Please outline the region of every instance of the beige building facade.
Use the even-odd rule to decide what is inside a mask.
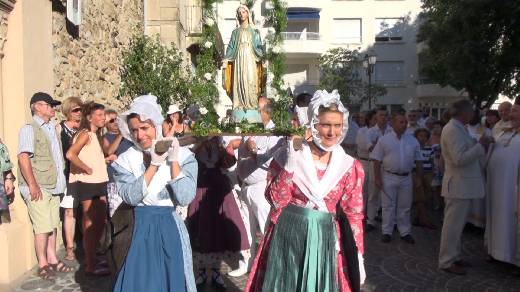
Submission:
[[[2,37],[3,48],[0,61],[1,73],[0,94],[1,98],[0,111],[0,128],[2,139],[7,146],[11,153],[11,159],[15,161],[19,128],[30,116],[28,101],[32,93],[36,91],[53,92],[53,55],[52,32],[52,1],[7,1],[0,1],[2,12]],[[0,224],[0,287],[0,291],[9,291],[36,262],[34,252],[31,226],[27,214],[26,208],[18,193],[10,209],[11,217],[11,223]]]
[[[179,51],[183,54],[187,65],[191,64],[189,49],[195,43],[202,32],[202,12],[200,0],[144,0],[144,18],[145,34],[152,36],[159,35],[162,43],[167,45],[174,44]]]

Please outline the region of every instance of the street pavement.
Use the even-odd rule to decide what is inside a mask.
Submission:
[[[486,249],[483,244],[483,232],[468,228],[463,235],[463,243],[464,259],[468,261],[473,265],[466,276],[458,276],[439,271],[437,267],[437,259],[440,236],[440,230],[430,230],[423,228],[413,228],[413,234],[416,240],[415,246],[401,241],[396,231],[391,242],[385,244],[380,241],[380,231],[372,231],[365,234],[365,261],[367,272],[367,279],[362,289],[364,291],[487,291],[520,291],[520,277],[513,267],[505,264],[486,262]],[[54,284],[41,285],[42,281],[34,275],[35,269],[20,286],[14,290],[18,292],[35,291],[58,291],[62,292],[85,291],[106,291],[110,289],[111,278],[85,278],[80,270],[76,272],[60,276]],[[227,292],[243,291],[248,275],[237,278],[225,278],[228,286]],[[214,292],[209,281],[200,291],[207,292]],[[228,271],[229,267],[224,264],[223,271]],[[40,289],[35,289],[35,285],[39,285]]]

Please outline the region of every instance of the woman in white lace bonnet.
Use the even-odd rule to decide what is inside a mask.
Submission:
[[[358,161],[347,155],[340,145],[348,128],[348,112],[341,103],[339,94],[335,91],[329,93],[324,90],[315,92],[308,109],[308,125],[311,135],[298,152],[289,141],[287,150],[274,159],[269,169],[268,184],[266,196],[272,207],[266,234],[260,246],[247,283],[246,291],[359,291],[360,283],[364,281],[363,248],[363,209],[362,184],[364,175],[362,166]]]
[[[113,291],[196,291],[192,265],[192,257],[188,234],[183,221],[173,209],[179,205],[186,206],[194,199],[197,179],[197,163],[193,155],[188,149],[179,146],[177,139],[173,137],[163,138],[161,133],[162,113],[154,95],[138,96],[132,103],[129,110],[121,115],[126,121],[121,133],[134,142],[134,146],[119,156],[112,166],[115,171],[115,179],[119,194],[125,203],[134,206],[135,225],[131,244],[124,262],[118,274]],[[157,153],[156,144],[167,139],[171,145],[165,153]]]

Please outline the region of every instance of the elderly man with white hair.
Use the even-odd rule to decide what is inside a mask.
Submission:
[[[473,105],[468,100],[460,100],[453,103],[450,109],[451,119],[442,131],[441,140],[442,156],[445,163],[445,172],[442,185],[442,194],[445,202],[444,217],[442,229],[439,256],[439,268],[446,272],[460,275],[464,275],[469,264],[462,259],[462,246],[461,239],[463,230],[466,223],[473,199],[479,199],[485,197],[484,181],[479,160],[485,156],[486,150],[491,141],[491,137],[483,136],[477,141],[470,135],[465,126],[473,119],[474,114]]]
[[[511,127],[505,129],[500,133],[491,153],[487,167],[487,188],[489,196],[487,197],[488,209],[486,224],[486,243],[489,256],[495,260],[510,263],[520,267],[520,201],[519,197],[520,175],[520,135],[520,98],[513,106],[511,113]]]
[[[510,116],[512,108],[512,104],[510,102],[506,101],[501,103],[498,107],[498,112],[500,117],[500,121],[498,121],[495,125],[492,130],[492,134],[493,138],[498,139],[500,135],[505,128],[510,128]]]

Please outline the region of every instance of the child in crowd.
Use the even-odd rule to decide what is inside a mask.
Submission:
[[[414,134],[420,145],[420,149],[423,162],[423,174],[420,178],[414,171],[413,181],[414,179],[414,202],[416,214],[415,213],[414,225],[436,230],[436,226],[432,224],[427,215],[426,208],[426,203],[431,200],[432,194],[431,184],[433,177],[433,159],[432,155],[433,151],[431,145],[428,143],[430,139],[430,132],[424,128],[418,128]]]

